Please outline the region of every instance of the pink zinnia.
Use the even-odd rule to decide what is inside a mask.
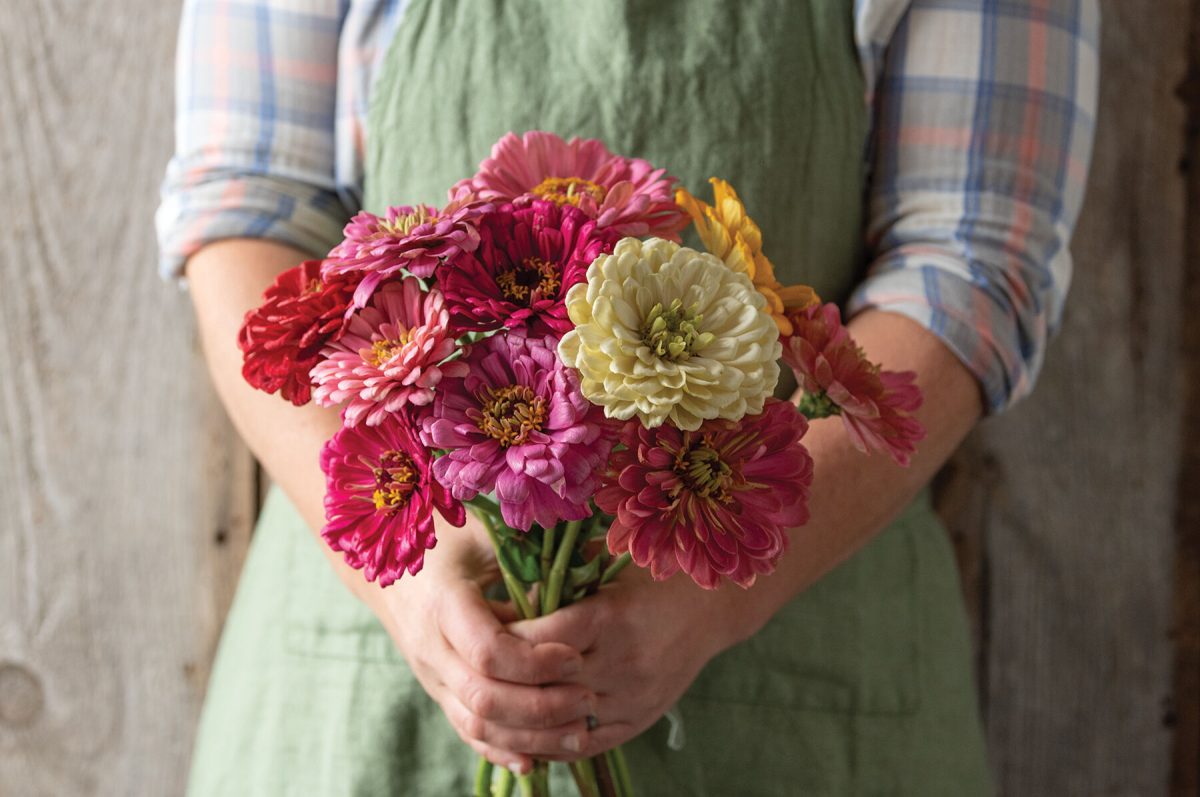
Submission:
[[[371,305],[352,316],[348,328],[341,338],[321,351],[323,360],[313,368],[314,398],[321,406],[335,406],[348,401],[344,416],[346,425],[353,426],[365,419],[367,425],[378,425],[389,415],[409,405],[427,405],[432,401],[434,390],[444,376],[464,376],[468,368],[459,360],[446,361],[457,351],[456,341],[448,331],[449,316],[441,293],[436,288],[424,293],[416,277],[405,277],[401,281],[385,285],[371,300]]]
[[[400,578],[405,571],[415,575],[423,566],[424,552],[435,547],[434,508],[454,527],[465,523],[465,510],[431,477],[431,452],[418,442],[415,428],[405,413],[389,416],[377,427],[344,427],[323,448],[320,461],[327,480],[325,503],[327,522],[321,534],[333,550],[342,552],[348,564],[364,571],[365,578],[386,587]]]
[[[581,520],[591,515],[589,501],[599,482],[599,472],[612,445],[601,409],[591,404],[580,394],[577,375],[556,358],[556,340],[496,334],[474,347],[466,359],[471,370],[464,380],[447,380],[437,392],[431,413],[424,418],[422,439],[429,446],[449,452],[434,463],[434,475],[458,500],[468,500],[480,494],[496,493],[505,523],[514,528],[528,530],[533,522],[549,528],[560,520]]]
[[[549,132],[531,131],[519,137],[510,132],[498,141],[476,175],[457,184],[455,188],[471,190],[485,199],[520,203],[539,198],[577,207],[604,228],[611,228],[622,236],[657,236],[679,241],[678,233],[687,225],[688,217],[674,201],[674,178],[643,160],[612,155],[600,140],[573,138],[568,142]]]
[[[811,419],[839,414],[853,445],[865,454],[870,448],[890,456],[901,466],[907,466],[918,442],[926,435],[922,426],[912,415],[922,404],[922,395],[915,383],[916,373],[884,371],[868,360],[842,324],[837,305],[827,303],[788,313],[794,333],[783,341],[783,359],[793,370],[804,393],[800,407]]]
[[[532,336],[552,335],[559,337],[573,327],[565,309],[565,295],[572,286],[585,280],[588,267],[599,254],[611,252],[618,236],[611,231],[598,230],[594,221],[572,206],[560,207],[550,202],[537,201],[522,209],[507,206],[478,217],[479,247],[449,260],[439,271],[439,284],[445,294],[455,328],[461,330],[525,329]]]
[[[346,326],[345,316],[356,284],[351,275],[334,275],[324,281],[321,276],[322,262],[311,259],[281,273],[265,292],[263,304],[247,313],[238,337],[238,344],[244,355],[243,378],[254,387],[269,393],[277,392],[297,406],[307,403],[311,397],[310,371],[319,360],[319,352],[330,341],[339,338]]]
[[[636,422],[626,423],[620,440],[624,447],[613,453],[603,485],[595,497],[598,507],[616,517],[608,532],[608,546],[614,555],[629,551],[635,564],[649,568],[655,579],[666,579],[682,568],[702,588],[715,589],[723,575],[743,587],[751,586],[758,575],[772,572],[788,546],[788,529],[804,524],[808,518],[807,500],[813,473],[812,458],[801,442],[808,422],[790,403],[769,398],[761,415],[745,416],[739,421],[709,420],[690,433],[666,424],[649,429]]]
[[[469,192],[461,191],[442,210],[426,205],[388,207],[384,218],[362,210],[344,227],[344,240],[331,251],[324,267],[326,274],[364,272],[354,296],[354,307],[364,307],[381,282],[402,270],[424,279],[433,275],[439,263],[462,252],[472,251],[478,244],[478,235],[471,219],[491,206],[478,202]]]

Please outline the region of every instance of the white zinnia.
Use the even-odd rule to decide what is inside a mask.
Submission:
[[[635,415],[649,428],[669,421],[682,430],[696,430],[706,418],[737,420],[747,413],[758,414],[777,384],[781,351],[778,329],[770,316],[762,311],[766,302],[749,278],[728,268],[719,258],[660,239],[626,238],[617,243],[612,254],[599,256],[588,269],[587,282],[574,285],[566,295],[566,307],[575,328],[562,337],[558,351],[564,362],[580,371],[582,393],[592,402],[603,407],[608,417],[626,420]]]

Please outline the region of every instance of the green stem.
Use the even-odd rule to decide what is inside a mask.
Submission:
[[[631,777],[626,759],[622,747],[619,746],[610,751],[611,759],[611,763],[619,791],[622,797],[634,797],[634,791]]]
[[[474,797],[491,797],[489,795],[493,771],[493,764],[485,758],[481,756],[477,767],[474,788]]]
[[[481,517],[493,546],[497,554],[497,561],[504,581],[511,598],[524,619],[534,619],[537,615],[530,603],[523,585],[504,565],[504,560],[499,554],[502,542],[499,536],[494,518],[490,514],[481,513]]]
[[[513,773],[509,770],[504,768],[499,771],[499,776],[492,789],[492,797],[510,797],[513,790],[514,778]]]
[[[591,760],[595,770],[597,785],[601,797],[619,797],[619,793],[616,788],[611,771],[608,765],[607,756],[604,754],[595,756]]]
[[[582,525],[582,521],[576,520],[567,524],[550,572],[547,584],[547,593],[543,602],[543,614],[547,615],[556,610],[561,602],[563,582],[578,535]]]
[[[557,527],[553,527],[544,529],[543,543],[540,558],[540,562],[541,578],[544,583],[547,580],[551,565],[551,559],[555,549],[557,531]]]
[[[612,561],[604,571],[600,579],[600,586],[608,583],[629,564],[632,560],[631,554],[627,551]]]
[[[582,759],[570,763],[569,766],[579,792],[580,797],[600,797],[594,771],[590,759]]]

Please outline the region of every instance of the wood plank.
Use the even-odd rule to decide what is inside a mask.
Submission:
[[[118,3],[0,2],[0,209],[6,227],[0,257],[0,604],[0,793],[17,795],[168,795],[182,792],[203,684],[255,511],[254,465],[222,416],[201,367],[187,299],[157,279],[151,221],[162,171],[171,148],[172,68],[179,4],[145,0]]]
[[[1108,1],[1104,6],[1101,107],[1090,194],[1074,243],[1076,274],[1062,334],[1053,346],[1037,394],[1010,414],[986,422],[957,461],[962,494],[949,502],[968,563],[974,550],[984,553],[966,568],[969,600],[980,608],[982,686],[990,747],[1002,795],[1156,795],[1167,791],[1171,738],[1164,716],[1171,675],[1172,530],[1183,397],[1178,344],[1182,321],[1184,186],[1177,168],[1183,149],[1184,108],[1172,92],[1184,73],[1187,1],[1167,0],[1153,5]]]

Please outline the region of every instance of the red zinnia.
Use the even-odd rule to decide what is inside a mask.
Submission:
[[[650,568],[654,578],[663,580],[683,568],[702,588],[715,589],[723,575],[743,587],[750,587],[758,575],[772,572],[789,544],[787,530],[808,520],[807,498],[813,475],[813,460],[801,442],[808,422],[790,403],[769,398],[762,413],[736,422],[721,419],[705,421],[696,431],[684,431],[666,424],[648,430],[638,422],[627,422],[622,434],[622,448],[611,455],[607,477],[595,498],[597,506],[616,517],[608,532],[608,546],[615,555],[629,550],[636,565]]]
[[[343,553],[348,564],[364,571],[365,578],[386,587],[400,578],[405,571],[414,575],[422,568],[425,551],[435,547],[434,508],[453,525],[462,526],[465,521],[464,507],[432,478],[432,451],[419,443],[413,422],[405,412],[390,414],[377,426],[344,427],[321,451],[321,466],[328,482],[325,503],[327,522],[321,534],[332,549]]]
[[[800,407],[811,419],[839,414],[853,445],[864,453],[872,449],[891,456],[900,466],[907,466],[918,442],[925,436],[924,427],[910,415],[920,407],[923,395],[915,384],[916,373],[884,371],[868,360],[842,324],[837,305],[828,303],[803,310],[790,311],[788,317],[793,327],[793,335],[784,339],[783,359],[793,370],[804,393]]]
[[[564,297],[572,286],[585,280],[588,267],[599,254],[610,252],[620,235],[610,230],[602,230],[578,208],[540,200],[520,209],[507,206],[476,218],[480,239],[478,248],[451,258],[439,271],[438,279],[457,330],[484,331],[505,328],[513,330],[525,328],[533,338],[549,334],[558,338],[573,327],[565,308]]]
[[[309,373],[319,360],[319,352],[324,345],[339,338],[345,329],[345,318],[357,281],[355,277],[331,275],[323,281],[321,275],[322,261],[310,260],[280,274],[264,294],[264,304],[247,313],[238,337],[238,344],[244,355],[243,377],[253,386],[268,393],[278,392],[298,407],[310,401],[312,386]]]

